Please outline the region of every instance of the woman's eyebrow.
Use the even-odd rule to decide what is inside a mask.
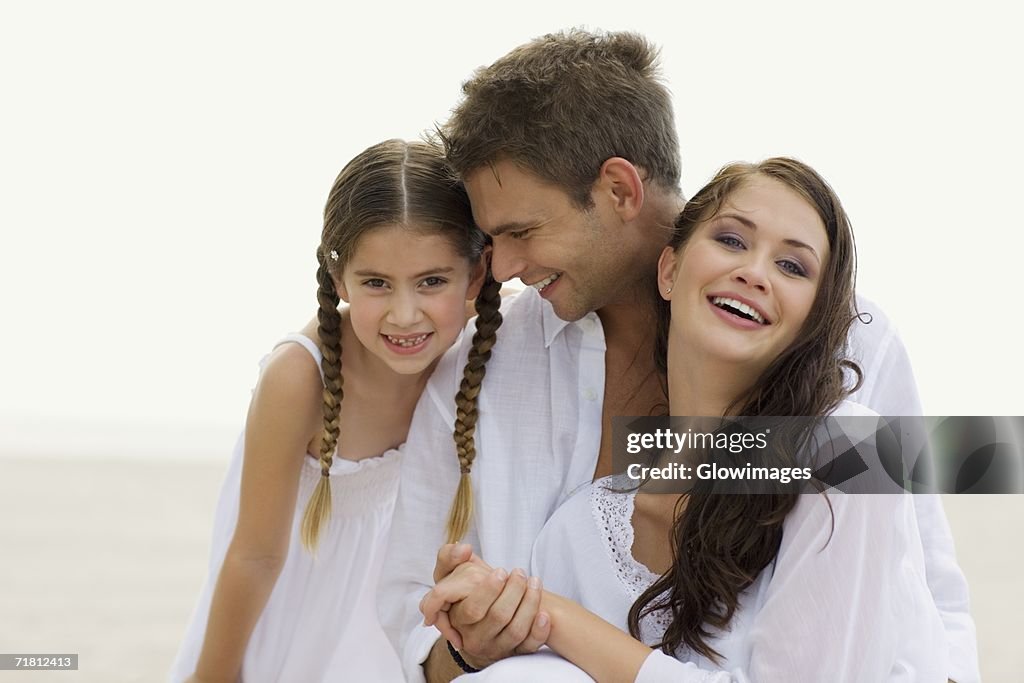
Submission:
[[[814,248],[802,241],[790,238],[782,239],[784,244],[809,251],[820,264],[820,258]],[[734,213],[724,213],[719,215],[715,218],[730,218],[739,222],[751,230],[756,231],[757,227],[756,223],[745,217]]]

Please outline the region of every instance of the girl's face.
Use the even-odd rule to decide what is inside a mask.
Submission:
[[[824,224],[815,209],[799,194],[778,180],[757,174],[727,196],[718,214],[697,225],[691,237],[678,253],[667,247],[659,263],[659,289],[670,302],[672,319],[670,327],[669,348],[675,352],[741,364],[757,376],[795,341],[812,307],[830,250]]]
[[[398,374],[417,374],[423,372],[453,344],[466,322],[466,301],[475,299],[483,283],[484,267],[482,262],[473,265],[455,251],[447,239],[437,234],[419,233],[397,226],[384,226],[370,231],[359,239],[354,254],[335,284],[340,298],[348,303],[351,324],[360,343]]]

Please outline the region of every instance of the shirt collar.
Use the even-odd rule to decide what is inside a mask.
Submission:
[[[549,348],[569,325],[577,324],[583,321],[593,319],[599,324],[599,320],[596,312],[591,312],[575,323],[564,320],[558,317],[554,311],[552,306],[548,301],[541,299],[540,304],[542,306],[543,318],[543,327],[545,343],[545,348]],[[534,291],[535,296],[540,297],[539,293],[531,287],[530,289]]]

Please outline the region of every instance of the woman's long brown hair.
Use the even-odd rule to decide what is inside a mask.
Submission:
[[[827,416],[852,390],[844,370],[851,370],[859,383],[860,369],[845,357],[847,336],[856,315],[854,299],[855,247],[848,217],[831,187],[811,168],[795,159],[776,157],[757,164],[731,164],[724,168],[688,202],[677,219],[670,247],[681,250],[700,223],[715,217],[731,194],[757,175],[776,179],[801,195],[817,212],[825,226],[830,251],[810,313],[795,342],[766,369],[747,394],[737,399],[726,412],[734,416]],[[721,655],[708,643],[714,631],[726,629],[738,606],[740,594],[776,556],[781,543],[783,522],[798,500],[798,492],[784,492],[746,495],[715,493],[699,486],[679,501],[671,533],[672,563],[669,570],[637,598],[627,617],[631,635],[640,638],[640,620],[649,614],[666,610],[672,619],[657,647],[670,654],[684,646],[714,661]],[[657,363],[665,372],[670,307],[658,297]],[[780,436],[772,433],[782,455],[796,453],[806,440],[806,430],[790,430]]]

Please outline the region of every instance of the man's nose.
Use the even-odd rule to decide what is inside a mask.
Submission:
[[[509,239],[499,239],[495,240],[492,249],[490,267],[494,279],[500,282],[506,282],[520,275],[526,268],[526,262],[521,253],[521,248]]]

